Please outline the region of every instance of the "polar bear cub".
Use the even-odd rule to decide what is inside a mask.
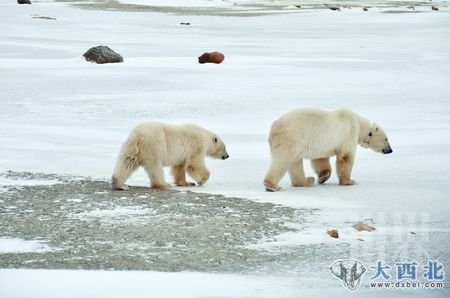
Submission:
[[[303,159],[311,159],[312,166],[318,176],[318,181],[320,185],[328,180],[331,174],[330,157],[336,155],[336,171],[341,185],[352,185],[356,182],[350,178],[355,156],[356,148],[358,144],[364,148],[368,148],[380,153],[388,154],[393,152],[384,131],[376,124],[372,124],[366,119],[348,109],[341,109],[334,111],[327,111],[316,109],[299,109],[286,113],[273,123],[270,133],[269,140],[271,152],[271,164],[263,182],[267,191],[276,191],[280,190],[278,183],[288,171],[293,186],[309,186],[315,183],[314,177],[305,177],[303,166]]]
[[[163,167],[170,166],[177,186],[192,186],[196,183],[191,183],[186,181],[186,173],[196,181],[198,185],[202,185],[209,179],[210,173],[205,164],[205,156],[224,160],[229,157],[224,143],[217,135],[210,131],[195,124],[173,125],[155,122],[148,122],[139,125],[133,129],[128,138],[123,145],[117,160],[112,179],[112,188],[118,190],[127,190],[128,186],[124,184],[131,174],[140,166],[144,167],[150,179],[151,188],[167,188],[171,186],[165,182],[164,177]]]

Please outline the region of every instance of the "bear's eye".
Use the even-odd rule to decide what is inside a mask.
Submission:
[[[385,141],[387,142],[388,140],[386,137]]]
[[[217,143],[218,141],[217,137],[214,137],[214,142]]]

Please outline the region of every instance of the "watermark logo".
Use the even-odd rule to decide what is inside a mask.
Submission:
[[[362,263],[357,260],[339,260],[329,267],[330,271],[335,277],[343,281],[343,286],[351,291],[355,291],[359,288],[361,283],[361,279],[366,270]]]
[[[443,289],[445,277],[444,265],[437,260],[430,260],[421,266],[418,262],[414,261],[401,262],[397,262],[391,265],[386,263],[381,260],[377,260],[376,264],[368,267],[373,273],[369,278],[369,289]],[[339,260],[329,267],[331,274],[343,282],[343,286],[351,291],[356,291],[360,287],[363,274],[367,271],[365,266],[359,260]]]

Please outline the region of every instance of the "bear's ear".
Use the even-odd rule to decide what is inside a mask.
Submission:
[[[376,132],[380,131],[379,130],[379,125],[377,123],[373,123],[372,126],[371,131]]]
[[[218,140],[216,136],[215,135],[213,139],[215,144],[216,142],[217,144]]]

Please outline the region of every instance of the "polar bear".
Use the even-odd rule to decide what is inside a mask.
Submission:
[[[286,113],[273,123],[270,133],[269,140],[271,152],[271,164],[263,182],[267,191],[280,191],[278,184],[288,170],[293,186],[309,186],[315,183],[314,177],[305,177],[303,166],[303,158],[310,159],[312,166],[318,176],[318,181],[321,185],[328,180],[331,174],[330,157],[336,155],[336,171],[341,185],[352,185],[356,182],[350,178],[355,156],[356,148],[358,144],[364,148],[368,148],[380,153],[388,154],[393,152],[384,131],[376,124],[372,124],[366,119],[348,109],[341,109],[334,111],[327,111],[316,109],[299,109]]]
[[[186,172],[193,178],[198,185],[202,185],[209,179],[210,173],[205,165],[205,156],[224,160],[229,158],[224,142],[218,136],[212,132],[195,124],[173,125],[155,122],[148,122],[139,125],[133,129],[128,138],[123,145],[118,158],[112,178],[112,188],[116,190],[127,190],[128,186],[124,184],[131,174],[140,166],[144,167],[149,177],[152,188],[167,188],[171,186],[165,182],[164,177],[163,167],[167,166],[171,166],[171,172],[175,179],[176,186],[192,186],[196,183],[191,183],[186,181]]]

